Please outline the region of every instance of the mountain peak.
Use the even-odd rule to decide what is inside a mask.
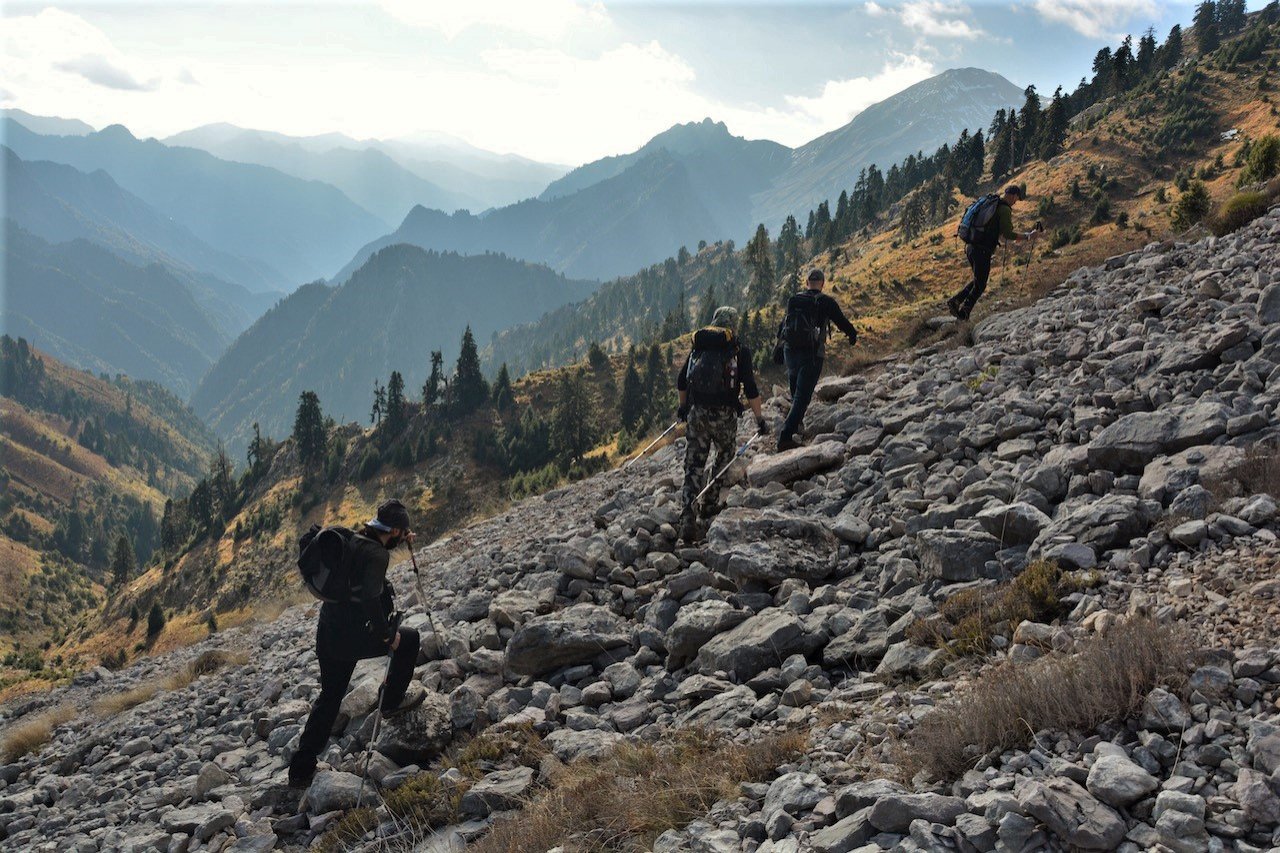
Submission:
[[[132,141],[136,141],[136,137],[123,124],[112,124],[102,129],[97,134],[100,138],[108,140]]]

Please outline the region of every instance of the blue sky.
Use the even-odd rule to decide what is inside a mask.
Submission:
[[[489,149],[570,165],[633,149],[673,123],[715,117],[740,135],[797,145],[841,125],[867,106],[946,68],[978,65],[1049,94],[1059,83],[1070,88],[1087,72],[1097,48],[1154,26],[1161,41],[1173,23],[1189,24],[1194,4],[1151,0],[1032,0],[1000,3],[921,0],[843,3],[655,2],[581,3],[570,0],[474,0],[458,4],[421,0],[371,0],[362,3],[118,2],[53,4],[8,3],[0,38],[0,104],[40,114],[81,118],[98,127],[121,122],[140,136],[161,136],[218,121],[300,135],[339,131],[361,138],[443,133]]]

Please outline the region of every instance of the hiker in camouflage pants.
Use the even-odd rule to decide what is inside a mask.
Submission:
[[[684,465],[685,473],[682,494],[682,522],[693,522],[695,518],[694,500],[706,485],[708,477],[707,464],[711,448],[716,448],[715,467],[718,471],[735,454],[738,414],[733,408],[693,406],[689,411],[686,448]],[[721,481],[715,481],[702,500],[702,507],[713,508],[718,505]]]
[[[695,500],[708,481],[707,462],[712,446],[716,449],[715,467],[718,471],[734,457],[738,417],[745,411],[740,398],[745,395],[755,415],[759,434],[768,435],[768,427],[762,413],[762,404],[754,376],[750,349],[736,339],[738,312],[727,306],[716,309],[710,326],[694,333],[692,350],[677,379],[680,405],[677,418],[688,422],[681,520],[679,538],[687,543],[695,542],[706,530],[699,530],[699,514],[705,519],[719,503],[720,481],[714,483],[701,502]]]

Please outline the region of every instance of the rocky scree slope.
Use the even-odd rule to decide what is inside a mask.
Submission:
[[[432,690],[422,708],[387,726],[377,745],[372,774],[390,789],[426,766],[453,740],[484,727],[533,726],[554,756],[531,768],[503,758],[460,801],[464,819],[435,840],[477,836],[487,821],[536,789],[555,761],[591,760],[624,738],[659,741],[678,728],[702,726],[744,741],[796,726],[810,732],[807,754],[686,826],[658,836],[654,851],[1049,850],[1081,849],[1258,850],[1280,845],[1280,664],[1276,502],[1251,490],[1259,446],[1274,446],[1280,371],[1280,209],[1232,235],[1193,244],[1159,243],[1077,273],[1036,306],[992,317],[972,330],[972,346],[905,359],[875,375],[827,380],[809,417],[810,447],[754,458],[700,548],[676,549],[678,448],[535,499],[422,550],[434,628],[410,594],[409,623],[424,630],[418,677]],[[281,814],[278,784],[316,687],[313,608],[301,607],[259,630],[218,633],[203,645],[244,645],[251,657],[109,719],[80,713],[40,749],[0,768],[0,836],[19,850],[246,850],[305,845],[354,802],[380,662],[361,665],[344,705],[343,726],[299,812]],[[1037,732],[1032,747],[976,756],[972,769],[953,782],[903,781],[895,746],[985,670],[1072,648],[1137,612],[1193,627],[1200,664],[1186,682],[1152,689],[1137,716],[1082,732]],[[993,585],[1042,557],[1098,573],[1099,584],[1066,596],[1059,625],[1019,624],[986,659],[953,658],[908,640],[908,628],[960,591]],[[7,710],[9,726],[56,703],[83,709],[96,697],[133,686],[201,651],[200,646],[117,673],[89,672],[77,684]],[[414,587],[403,564],[396,581],[403,594]]]

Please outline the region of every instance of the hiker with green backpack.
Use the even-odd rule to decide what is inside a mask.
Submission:
[[[386,577],[391,551],[403,543],[412,547],[413,538],[408,511],[399,500],[391,499],[378,506],[376,517],[355,529],[313,526],[299,541],[299,569],[306,588],[322,601],[316,635],[316,652],[320,670],[320,692],[313,705],[288,771],[289,786],[300,788],[309,786],[316,772],[317,760],[329,739],[357,661],[389,655],[387,670],[379,692],[379,709],[382,716],[391,717],[419,706],[427,696],[422,684],[410,684],[421,646],[417,630],[399,627],[400,614],[394,611],[394,592]]]
[[[948,311],[959,320],[967,320],[986,287],[990,275],[993,255],[1001,240],[1012,242],[1036,239],[1039,228],[1023,233],[1015,232],[1012,223],[1012,209],[1024,196],[1023,188],[1012,183],[999,195],[992,193],[975,200],[966,208],[957,230],[957,235],[966,244],[965,252],[973,277],[966,286],[947,301]]]
[[[806,288],[791,296],[779,328],[774,360],[785,363],[792,402],[790,410],[779,434],[777,448],[780,452],[800,446],[798,434],[822,370],[830,324],[834,324],[846,337],[851,346],[857,343],[857,332],[834,298],[823,293],[826,277],[821,269],[814,268],[807,275]]]
[[[734,331],[738,326],[738,312],[733,307],[723,306],[716,309],[710,326],[694,332],[691,351],[677,379],[679,399],[678,420],[688,423],[679,536],[685,543],[692,543],[705,534],[706,523],[718,507],[720,484],[717,478],[708,485],[706,467],[711,450],[716,449],[716,467],[722,467],[735,457],[738,418],[745,410],[741,402],[744,394],[754,414],[759,435],[768,435],[769,429],[763,415],[761,397],[755,380],[750,348],[738,341]]]

